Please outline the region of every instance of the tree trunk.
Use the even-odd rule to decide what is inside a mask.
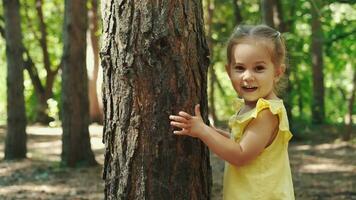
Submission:
[[[90,37],[89,37],[91,45],[90,46],[92,51],[91,52],[93,59],[90,63],[92,64],[91,70],[88,70],[88,76],[89,80],[88,84],[89,100],[89,104],[90,122],[97,122],[102,124],[103,120],[103,113],[101,104],[98,102],[102,100],[98,98],[97,89],[97,85],[99,66],[99,37],[97,36],[98,26],[98,4],[97,0],[90,0],[91,6],[88,12],[89,22],[89,33]]]
[[[235,17],[235,24],[238,25],[242,23],[243,22],[243,18],[241,14],[241,11],[239,5],[239,0],[233,0],[234,15]]]
[[[200,103],[204,118],[207,122],[207,71],[209,63],[208,56],[208,48],[204,37],[202,5],[200,0],[182,1],[155,1],[144,0],[140,1],[103,1],[103,43],[101,51],[101,55],[104,77],[103,84],[104,126],[105,157],[103,178],[105,179],[105,199],[151,199],[155,200],[210,199],[211,185],[211,169],[209,161],[209,152],[206,146],[197,139],[186,137],[178,137],[172,134],[173,129],[169,123],[169,115],[182,110],[193,113],[194,105]]]
[[[87,20],[87,12],[86,1],[75,1],[65,0],[64,32],[63,37],[64,44],[63,55],[62,90],[62,122],[63,134],[62,139],[63,143],[62,148],[62,155],[61,155],[63,164],[72,167],[80,165],[92,165],[96,164],[94,155],[91,149],[88,126],[89,124],[89,113],[88,92],[87,83],[88,83],[86,67],[86,42]]]
[[[345,131],[343,135],[343,140],[345,141],[349,141],[352,137],[352,132],[353,120],[352,116],[353,114],[353,110],[356,92],[356,71],[355,69],[353,76],[353,88],[351,91],[351,95],[349,99],[348,100],[348,111],[346,115],[345,123],[345,127],[346,125]]]
[[[324,121],[324,91],[323,60],[323,34],[321,25],[319,9],[321,6],[320,0],[315,0],[311,8],[312,12],[312,25],[311,23],[312,31],[312,42],[311,49],[312,59],[313,71],[312,69],[313,77],[313,92],[312,115],[312,119],[313,123],[318,124],[322,124]]]
[[[263,23],[275,29],[276,25],[275,21],[274,21],[276,17],[275,17],[277,10],[277,6],[275,0],[261,0],[261,5],[262,19]]]
[[[295,16],[294,15],[294,6],[295,2],[291,2],[292,6],[288,7],[289,11],[289,16],[287,17],[285,13],[282,11],[284,11],[281,0],[273,0],[273,8],[274,6],[273,17],[274,25],[280,32],[284,33],[286,32],[293,33],[296,31],[293,29],[295,21],[294,20],[295,18],[290,16]],[[287,113],[289,121],[290,125],[291,123],[291,128],[293,128],[293,124],[292,105],[292,99],[291,95],[292,91],[292,84],[289,83],[290,77],[294,74],[296,70],[294,67],[292,68],[289,66],[299,66],[295,64],[291,65],[290,64],[288,60],[286,60],[287,68],[285,75],[287,78],[288,82],[287,86],[286,91],[283,92],[283,98]],[[296,86],[297,88],[299,83],[297,80],[296,82]],[[287,55],[287,58],[292,57],[289,55]],[[287,19],[291,18],[291,20]],[[296,79],[298,78],[296,75]]]
[[[18,0],[3,0],[3,4],[4,12],[6,48],[7,64],[7,131],[5,149],[5,159],[8,160],[12,159],[25,158],[27,150],[26,145],[27,138],[26,135],[26,119],[25,110],[24,91],[23,64],[24,64],[22,55],[23,51],[21,24],[21,19],[19,11],[20,9],[20,5]]]

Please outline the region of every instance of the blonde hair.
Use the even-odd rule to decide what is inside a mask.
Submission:
[[[269,52],[271,56],[271,60],[275,67],[278,67],[283,65],[287,67],[286,62],[286,48],[284,40],[280,32],[266,25],[240,25],[235,28],[228,41],[227,46],[227,57],[228,65],[230,65],[232,61],[232,53],[234,46],[235,46],[248,40],[252,40],[260,43],[259,44],[264,45]],[[281,78],[275,86],[276,92],[279,93],[283,91],[286,87],[287,83],[287,79],[283,76]]]

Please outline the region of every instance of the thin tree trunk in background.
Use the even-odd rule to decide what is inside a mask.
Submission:
[[[295,89],[298,93],[299,94],[297,102],[298,102],[297,106],[298,105],[299,114],[298,118],[299,117],[303,116],[304,104],[304,102],[302,96],[301,96],[303,92],[303,88],[302,90],[300,83],[299,85],[299,77],[296,76],[295,79],[296,89]],[[290,85],[292,84],[289,84],[287,90],[287,92],[289,95],[292,89]],[[293,123],[291,123],[291,126],[293,126]],[[291,117],[294,115],[290,115]],[[292,120],[290,121],[293,121],[293,117]]]
[[[210,122],[214,124],[217,120],[215,105],[215,88],[216,76],[213,63],[211,61],[208,73],[209,75],[209,96],[208,94],[209,100],[209,112],[213,122]],[[212,28],[212,23],[214,11],[214,0],[207,0],[207,25],[206,23],[207,31],[207,40],[210,53],[210,57],[212,61],[213,59],[213,47]]]
[[[322,124],[324,121],[324,81],[323,70],[324,66],[323,59],[323,33],[320,18],[320,12],[319,8],[321,8],[321,4],[320,0],[313,0],[311,11],[312,15],[312,20],[311,24],[312,30],[312,41],[311,48],[313,71],[312,69],[313,77],[313,101],[311,111],[312,109],[312,119],[313,123],[318,124]]]
[[[103,85],[104,124],[105,160],[104,165],[105,199],[148,199],[157,200],[210,199],[211,187],[211,168],[209,162],[209,152],[206,146],[197,139],[191,138],[174,136],[169,121],[169,115],[182,110],[193,113],[194,105],[200,103],[204,118],[207,123],[207,72],[209,63],[208,56],[208,48],[204,37],[203,12],[200,0],[180,1],[116,1],[103,1],[103,43],[101,51],[101,57],[104,76]]]
[[[242,23],[243,22],[243,18],[241,14],[241,11],[239,5],[239,0],[233,0],[234,15],[235,17],[235,24],[238,25]]]
[[[281,0],[273,0],[274,2],[274,8],[275,8],[273,13],[274,17],[274,25],[282,34],[287,32],[292,33],[294,33],[294,28],[295,18],[293,17],[295,13],[294,7],[295,5],[295,1],[289,2],[293,5],[289,7],[290,11],[288,16],[287,17],[282,6],[282,4]],[[285,74],[288,80],[287,87],[285,93],[284,91],[282,97],[284,100],[284,102],[286,109],[289,121],[291,125],[291,128],[293,128],[293,124],[292,105],[291,93],[292,91],[292,84],[290,84],[290,78],[296,69],[295,70],[294,66],[298,66],[295,62],[293,65],[289,62],[288,58],[290,58],[290,52],[287,51],[287,57],[286,63],[287,67]],[[293,84],[299,84],[299,81],[294,81],[297,82]],[[287,49],[288,51],[288,44],[285,45],[287,45]],[[294,78],[297,80],[298,78],[299,77]],[[288,42],[286,41],[284,40],[284,42]],[[303,93],[298,93],[301,94]]]
[[[24,63],[22,55],[23,51],[21,24],[20,9],[20,4],[18,0],[3,0],[4,17],[5,25],[4,29],[5,33],[6,46],[7,68],[7,131],[5,145],[5,159],[7,160],[25,158],[27,150],[26,145],[27,140],[26,131],[26,118],[25,111],[24,90],[23,65]]]
[[[86,0],[76,1],[66,0],[65,4],[64,27],[63,42],[64,40],[63,57],[62,86],[62,126],[63,130],[62,141],[62,154],[61,156],[63,164],[71,167],[87,165],[95,165],[96,163],[94,155],[91,149],[89,132],[88,128],[89,122],[89,113],[88,90],[87,86],[88,82],[86,67],[86,42],[87,20],[87,9]]]
[[[273,28],[277,27],[276,26],[276,23],[274,21],[274,16],[276,13],[276,4],[275,0],[261,0],[261,4],[262,18],[263,23]]]
[[[343,136],[343,140],[345,141],[349,141],[352,137],[353,128],[352,130],[353,122],[352,116],[353,114],[353,106],[355,101],[356,89],[356,70],[354,70],[353,79],[353,88],[351,91],[351,95],[348,101],[348,112],[346,116],[346,121],[345,125],[346,125],[345,131]]]
[[[50,61],[47,43],[47,38],[46,23],[45,25],[42,9],[43,4],[42,0],[36,0],[35,5],[37,13],[39,20],[40,31],[41,35],[39,39],[43,57],[43,64],[45,69],[47,73],[46,79],[47,79],[51,76],[49,72],[51,71],[50,66]],[[39,122],[47,124],[51,121],[47,113],[48,106],[47,102],[48,98],[49,98],[53,96],[52,90],[52,86],[49,90],[47,86],[45,89],[44,87],[43,95],[39,95],[39,103],[37,107],[37,112],[36,121]],[[47,98],[45,97],[46,91],[47,89],[49,93],[50,91],[49,97]]]
[[[93,70],[91,71],[88,70],[89,76],[88,75],[89,80],[88,84],[89,100],[89,104],[90,122],[97,122],[102,124],[103,120],[103,111],[100,105],[99,101],[102,101],[98,97],[97,89],[97,85],[99,66],[99,38],[97,34],[98,30],[98,0],[90,0],[91,6],[88,11],[89,25],[89,32],[92,52],[93,58]]]

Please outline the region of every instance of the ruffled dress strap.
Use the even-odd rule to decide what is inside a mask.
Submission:
[[[236,126],[237,124],[241,124],[247,121],[257,117],[258,113],[265,109],[269,109],[274,115],[278,115],[279,121],[279,131],[281,131],[286,142],[287,142],[291,139],[292,135],[292,134],[289,129],[289,124],[287,114],[282,100],[277,99],[275,100],[268,100],[261,98],[257,101],[256,105],[255,109],[254,109],[250,112],[245,113],[246,115],[239,116],[235,115],[236,116],[231,117],[229,123],[230,127]],[[240,105],[240,109],[242,107],[243,103]]]

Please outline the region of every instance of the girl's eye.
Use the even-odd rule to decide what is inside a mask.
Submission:
[[[242,66],[234,66],[233,68],[234,70],[239,72],[244,71],[244,67]]]
[[[255,71],[257,72],[261,72],[266,68],[264,66],[260,65],[259,65],[255,67]]]

